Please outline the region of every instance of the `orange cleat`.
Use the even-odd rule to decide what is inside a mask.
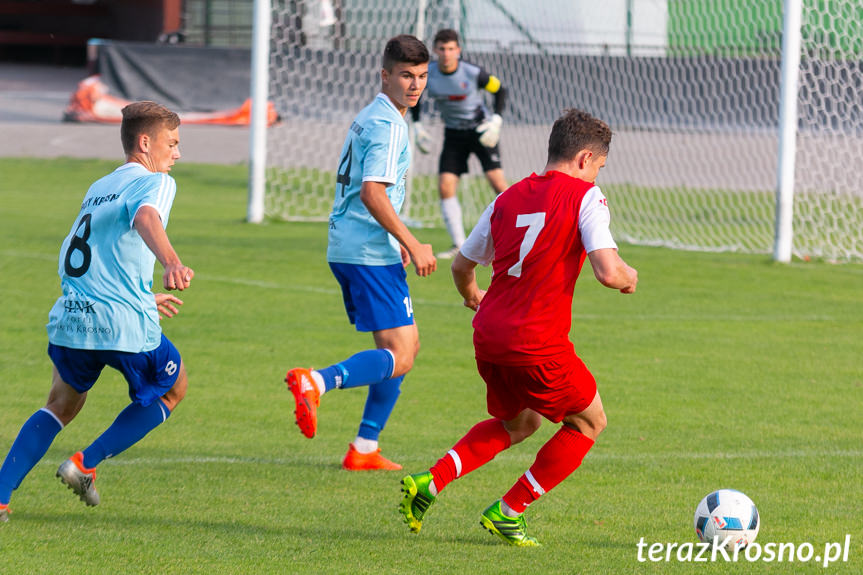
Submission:
[[[285,380],[295,399],[295,409],[296,423],[305,437],[311,438],[315,436],[317,424],[317,410],[320,400],[320,394],[312,378],[310,369],[294,368],[287,372]]]
[[[383,470],[401,470],[402,466],[383,457],[380,453],[381,449],[368,453],[361,453],[357,451],[353,444],[349,444],[349,449],[343,460],[342,465],[344,469],[354,471]]]

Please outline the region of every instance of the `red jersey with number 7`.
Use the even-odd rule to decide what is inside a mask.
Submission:
[[[487,266],[489,258],[494,266],[492,280],[473,321],[476,358],[503,365],[538,365],[575,351],[568,337],[571,326],[573,290],[588,251],[616,246],[608,228],[609,219],[607,201],[596,185],[552,170],[541,176],[534,174],[509,188],[490,205],[462,249],[462,255]]]

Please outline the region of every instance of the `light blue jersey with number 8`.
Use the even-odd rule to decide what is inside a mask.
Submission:
[[[361,184],[366,181],[386,183],[386,192],[396,212],[400,213],[405,197],[405,178],[411,161],[407,132],[407,123],[385,94],[378,94],[374,101],[361,111],[351,125],[340,156],[333,208],[329,220],[329,239],[327,256],[328,262],[378,266],[401,263],[399,243],[374,219],[360,199]]]
[[[154,173],[137,163],[127,163],[91,185],[83,201],[78,215],[61,247],[58,268],[63,293],[51,310],[47,327],[49,341],[55,345],[79,349],[112,350],[136,353],[149,351],[159,347],[161,332],[152,286],[155,257],[133,226],[135,215],[142,206],[153,206],[159,213],[165,227],[177,188],[173,178],[164,173]]]

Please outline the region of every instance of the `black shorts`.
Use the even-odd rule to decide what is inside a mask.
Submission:
[[[501,168],[500,155],[498,146],[488,148],[479,143],[479,134],[474,130],[464,130],[445,128],[444,141],[439,163],[439,173],[453,173],[460,176],[468,171],[468,159],[471,153],[475,154],[479,160],[485,172]]]

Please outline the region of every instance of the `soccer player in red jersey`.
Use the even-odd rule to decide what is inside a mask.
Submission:
[[[562,426],[539,451],[534,462],[505,495],[482,512],[481,525],[511,545],[538,546],[536,539],[527,535],[523,513],[530,504],[569,476],[579,465],[607,423],[594,378],[576,354],[569,337],[574,286],[586,257],[590,261],[595,277],[604,285],[626,294],[635,293],[638,273],[621,259],[609,229],[610,216],[606,198],[594,182],[608,155],[612,132],[605,123],[580,110],[567,110],[554,124],[549,140],[546,169],[513,185],[491,203],[454,260],[452,268],[455,284],[467,307],[477,311],[473,321],[476,363],[487,388],[487,407],[492,418],[478,423],[428,471],[406,476],[402,481],[404,496],[399,509],[412,531],[419,532],[425,513],[446,484],[482,466],[502,451],[532,435],[540,426],[543,417]],[[493,265],[493,276],[487,292],[479,288],[475,274],[476,264]]]

